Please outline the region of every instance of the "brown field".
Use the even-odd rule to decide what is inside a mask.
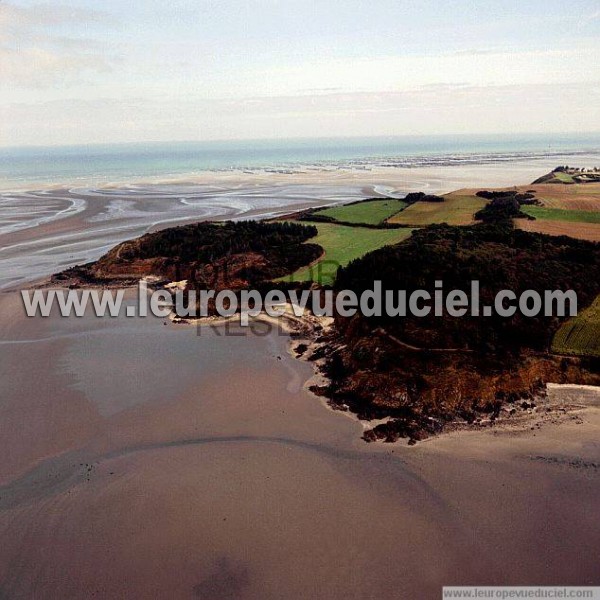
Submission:
[[[540,200],[545,208],[554,209],[600,212],[600,183],[563,185],[557,184],[532,184],[502,188],[465,188],[445,194],[445,203],[432,203],[418,202],[408,207],[403,211],[391,217],[387,222],[419,227],[435,223],[447,223],[453,225],[467,225],[474,222],[473,215],[485,205],[486,201],[475,196],[476,192],[483,189],[513,190],[521,192],[535,191],[536,198]],[[596,225],[589,224],[575,225],[571,223],[555,222],[546,222],[539,220],[538,229],[531,225],[527,225],[522,228],[534,231],[541,231],[557,235],[567,234],[577,238],[597,240]],[[576,229],[580,230],[578,235]]]
[[[593,241],[600,242],[600,224],[571,222],[552,220],[541,220],[529,221],[525,219],[515,219],[515,225],[522,230],[553,235],[566,235],[575,238]]]
[[[500,188],[477,188],[466,190],[460,190],[449,195],[460,193],[473,195],[481,189],[515,190],[522,193],[529,192],[535,192],[535,197],[542,202],[544,207],[565,210],[600,211],[600,183],[590,183],[586,184],[533,184]]]
[[[566,185],[554,184],[542,184],[527,186],[519,186],[519,191],[535,191],[535,195],[543,204],[543,208],[572,211],[600,212],[600,184],[595,183]],[[577,222],[569,220],[547,219],[539,218],[533,222],[520,219],[515,220],[516,226],[527,231],[543,233],[553,235],[567,235],[575,238],[593,241],[600,241],[600,224],[593,223]]]
[[[388,220],[389,223],[395,223],[407,225],[422,226],[437,223],[446,223],[452,225],[467,225],[474,222],[473,214],[485,206],[487,201],[473,195],[478,189],[472,190],[462,189],[444,195],[445,200],[443,203],[417,202]]]
[[[549,184],[543,184],[528,186],[519,186],[518,189],[523,192],[530,190],[535,190],[537,198],[542,201],[545,207],[566,210],[600,211],[600,183],[590,183],[588,184],[575,184],[571,185]]]

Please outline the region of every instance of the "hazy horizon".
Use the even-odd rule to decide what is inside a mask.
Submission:
[[[499,132],[453,133],[439,134],[435,133],[415,134],[373,135],[345,135],[333,136],[327,135],[317,136],[274,137],[203,139],[125,140],[109,142],[88,142],[44,144],[37,143],[13,145],[0,145],[0,149],[4,151],[19,150],[32,150],[81,148],[132,146],[139,145],[156,146],[205,144],[210,145],[228,144],[234,147],[246,144],[264,143],[283,144],[288,141],[292,144],[306,142],[338,142],[367,141],[424,140],[448,139],[453,138],[468,140],[478,139],[491,141],[496,140],[508,140],[517,136],[522,139],[530,136],[533,142],[536,138],[549,141],[551,137],[561,142],[566,138],[574,140],[589,138],[596,144],[600,142],[600,129],[595,130],[553,131],[548,132],[538,131],[524,131],[516,134]]]
[[[134,139],[105,142],[100,141],[69,143],[60,142],[48,144],[30,143],[14,145],[0,145],[0,149],[4,151],[19,150],[52,149],[67,149],[72,148],[117,146],[150,145],[221,144],[239,145],[257,143],[275,143],[323,142],[373,140],[431,140],[437,138],[458,138],[471,139],[478,138],[491,140],[498,139],[508,139],[516,136],[520,137],[545,138],[594,138],[593,142],[600,143],[600,128],[596,130],[580,130],[555,132],[523,131],[517,133],[487,132],[465,133],[466,132],[439,134],[435,133],[419,134],[368,135],[308,136],[282,137],[228,138],[202,139],[161,139],[139,141]]]

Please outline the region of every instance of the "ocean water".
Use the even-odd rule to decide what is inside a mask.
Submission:
[[[0,190],[33,189],[54,184],[86,185],[144,180],[183,178],[208,171],[259,171],[292,172],[297,169],[367,169],[380,166],[402,168],[499,162],[582,154],[593,154],[600,151],[600,133],[585,134],[478,135],[392,137],[200,142],[144,143],[55,147],[0,148]]]
[[[529,183],[559,164],[600,165],[600,134],[580,136],[479,136],[337,139],[313,140],[110,145],[81,147],[0,149],[0,290],[18,287],[62,269],[96,259],[119,242],[162,227],[202,220],[266,218],[305,208],[343,203],[377,195],[402,197],[411,191],[445,192],[466,187],[496,187]]]

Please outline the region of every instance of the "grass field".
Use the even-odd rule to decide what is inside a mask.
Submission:
[[[465,190],[460,190],[444,196],[445,201],[440,203],[426,202],[417,202],[391,218],[387,222],[419,227],[435,223],[447,223],[451,225],[467,225],[474,222],[473,214],[484,207],[487,201]]]
[[[397,199],[382,199],[326,208],[315,212],[316,215],[329,217],[341,221],[352,223],[362,223],[374,225],[380,224],[393,215],[403,210],[409,204]]]
[[[358,258],[371,251],[384,246],[397,243],[409,237],[412,232],[410,228],[398,229],[375,229],[345,226],[329,223],[315,223],[319,234],[308,242],[320,244],[323,248],[325,253],[322,259],[312,266],[302,268],[291,275],[282,279],[286,281],[315,281],[327,285],[333,283],[338,266],[345,266],[352,260]]]
[[[562,172],[555,172],[553,177],[563,183],[574,183],[573,177],[570,174]]]
[[[581,312],[578,316],[566,322],[556,333],[552,345],[552,351],[563,354],[569,354],[581,356],[589,356],[600,357],[600,295],[590,307]]]
[[[590,223],[600,223],[600,211],[596,212],[587,210],[568,210],[560,209],[535,206],[523,206],[521,210],[525,213],[538,219],[545,220],[573,222]]]

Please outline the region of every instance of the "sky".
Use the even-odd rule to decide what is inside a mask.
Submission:
[[[55,1],[46,4],[27,0],[0,0],[0,146],[80,144],[125,142],[394,135],[600,131],[600,6],[596,0],[503,0],[499,1],[361,0],[153,0]]]

